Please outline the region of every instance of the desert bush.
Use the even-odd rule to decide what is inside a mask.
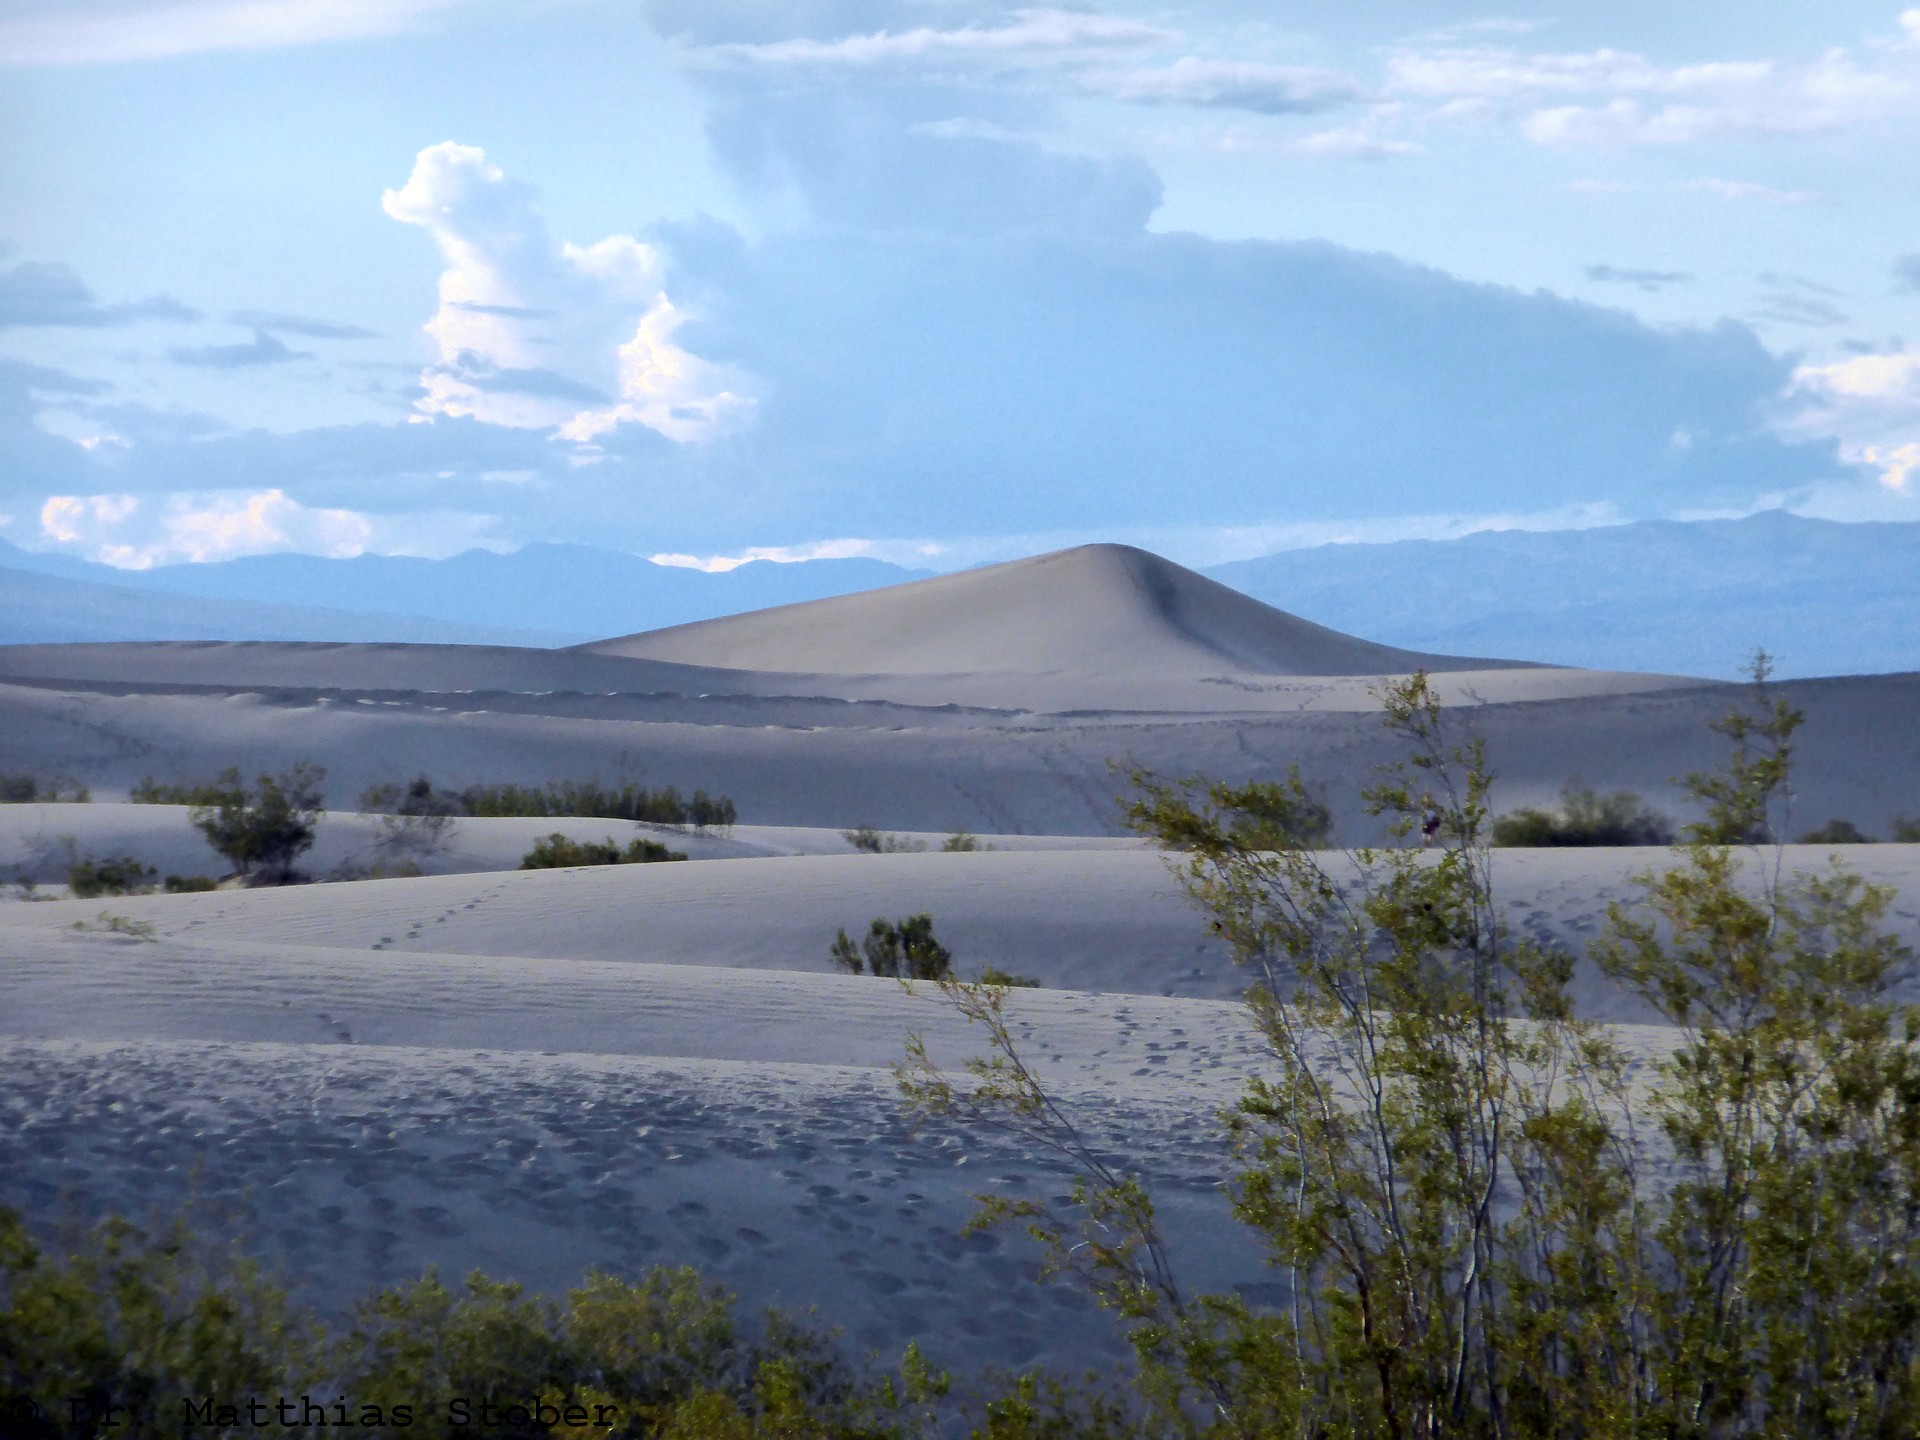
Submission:
[[[959,853],[989,851],[997,848],[983,842],[977,837],[965,831],[956,831],[948,836],[943,842],[940,848],[943,853]]]
[[[877,1375],[854,1366],[827,1337],[775,1314],[751,1331],[737,1322],[731,1297],[687,1269],[657,1268],[633,1283],[595,1272],[561,1299],[537,1297],[477,1273],[451,1288],[433,1272],[359,1299],[343,1322],[329,1325],[297,1307],[252,1264],[196,1243],[183,1226],[152,1237],[120,1220],[101,1225],[68,1255],[45,1253],[15,1213],[0,1208],[0,1424],[9,1440],[75,1440],[102,1435],[308,1434],[300,1397],[323,1401],[326,1426],[338,1424],[333,1401],[348,1396],[348,1428],[361,1434],[418,1436],[425,1440],[537,1440],[590,1435],[616,1440],[673,1436],[688,1440],[905,1440],[937,1434],[931,1418],[951,1387],[909,1346],[896,1375]],[[1048,1414],[1028,1384],[1007,1397]],[[280,1397],[292,1399],[290,1425],[274,1409]]]
[[[733,800],[697,789],[689,800],[671,786],[653,790],[628,783],[617,787],[594,781],[553,781],[544,786],[505,785],[468,787],[458,795],[465,812],[473,816],[566,817],[626,819],[636,822],[725,830],[737,823],[737,810]]]
[[[1863,832],[1852,821],[1842,818],[1836,818],[1799,836],[1799,844],[1849,844],[1874,843],[1874,837]]]
[[[262,773],[251,790],[244,784],[237,769],[231,767],[206,785],[176,788],[174,793],[192,794],[190,820],[217,853],[231,862],[238,874],[285,882],[292,877],[294,861],[314,845],[315,825],[323,812],[320,786],[326,775],[324,768],[302,760],[277,776]]]
[[[132,803],[157,804],[174,804],[190,806],[217,806],[232,793],[232,786],[225,784],[225,776],[232,775],[234,787],[239,784],[237,770],[228,770],[220,780],[205,782],[159,782],[151,776],[144,777],[131,788],[128,799]]]
[[[1187,805],[1160,790],[1135,799],[1139,827],[1168,847],[1174,874],[1254,977],[1248,1003],[1270,1071],[1249,1083],[1227,1127],[1238,1157],[1234,1209],[1262,1238],[1287,1296],[1276,1312],[1259,1312],[1235,1294],[1191,1295],[1179,1283],[1149,1194],[1121,1160],[1095,1150],[1026,1064],[1003,988],[943,981],[943,994],[986,1032],[991,1055],[950,1076],[911,1038],[900,1082],[919,1113],[999,1121],[1077,1166],[1076,1206],[1002,1198],[983,1202],[982,1221],[1023,1220],[1060,1271],[1080,1276],[1129,1323],[1153,1430],[1185,1436],[1641,1438],[1912,1436],[1920,1424],[1920,1009],[1900,1001],[1913,958],[1881,928],[1893,896],[1839,869],[1792,883],[1713,836],[1779,834],[1797,713],[1771,696],[1760,656],[1751,699],[1714,727],[1733,743],[1725,770],[1688,779],[1705,814],[1673,869],[1640,877],[1638,906],[1615,906],[1593,958],[1671,1025],[1677,1048],[1643,1082],[1605,1027],[1578,1019],[1567,992],[1574,957],[1506,932],[1495,902],[1485,752],[1444,714],[1424,673],[1385,689],[1387,723],[1407,752],[1366,794],[1402,841],[1438,814],[1439,850],[1359,850],[1335,873],[1306,849],[1250,846],[1209,788]]]
[[[1154,835],[1168,849],[1186,849],[1217,832],[1245,851],[1312,849],[1328,844],[1333,826],[1327,805],[1302,781],[1295,767],[1280,782],[1256,781],[1237,785],[1193,776],[1171,781],[1135,767],[1123,770],[1130,789],[1123,803],[1123,822],[1136,832]]]
[[[978,984],[1006,988],[1042,988],[1042,982],[1037,979],[1016,975],[993,966],[989,966],[983,971]]]
[[[170,874],[165,877],[162,887],[166,893],[201,893],[215,891],[218,887],[218,883],[214,878],[206,876],[184,876]]]
[[[70,846],[67,882],[75,898],[96,898],[103,895],[131,895],[152,889],[158,873],[131,856],[99,859],[77,853]]]
[[[926,841],[917,838],[882,832],[870,825],[863,824],[842,832],[843,838],[856,851],[874,854],[917,853],[927,850]]]
[[[1900,843],[1920,843],[1920,819],[1911,818],[1903,814],[1894,817],[1890,826],[1891,840]]]
[[[431,854],[443,849],[451,840],[462,804],[458,795],[437,789],[426,775],[421,775],[405,785],[389,781],[367,787],[359,797],[360,812],[380,815],[379,831],[374,842],[375,849],[392,856]]]
[[[0,774],[0,803],[88,803],[91,799],[90,789],[66,776],[43,777],[28,773]]]
[[[576,842],[558,831],[537,841],[520,863],[519,869],[569,868],[583,866],[684,861],[689,858],[686,853],[674,851],[663,844],[646,838],[636,838],[622,848],[609,837],[601,842]]]
[[[1570,784],[1563,792],[1559,811],[1524,808],[1494,819],[1491,830],[1492,845],[1504,847],[1668,846],[1676,838],[1672,822],[1629,790],[1602,794],[1589,787]]]
[[[952,954],[933,937],[931,916],[918,914],[893,922],[880,917],[874,919],[858,950],[844,929],[839,930],[829,950],[834,962],[850,973],[909,979],[943,980],[952,976]]]

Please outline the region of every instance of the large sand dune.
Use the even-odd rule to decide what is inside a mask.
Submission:
[[[1419,654],[1367,642],[1299,619],[1147,552],[1122,545],[1091,545],[873,591],[674,627],[579,647],[588,652],[738,669],[905,675],[1009,672],[1091,674],[1139,673],[1169,679],[1237,673],[1270,676],[1345,676],[1408,672],[1500,669],[1516,663]]]

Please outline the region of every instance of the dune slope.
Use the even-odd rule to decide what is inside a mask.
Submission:
[[[1379,645],[1301,620],[1145,551],[1102,543],[867,592],[664,629],[580,647],[592,653],[715,667],[829,674],[996,672],[1147,673],[1188,677],[1232,672],[1286,676],[1376,675],[1411,671],[1507,668],[1515,663],[1420,654]]]

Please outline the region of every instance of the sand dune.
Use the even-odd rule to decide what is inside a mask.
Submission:
[[[1324,789],[1343,839],[1359,841],[1377,832],[1357,801],[1371,768],[1396,753],[1375,708],[1313,708],[1300,699],[1264,712],[1066,712],[1048,715],[743,698],[320,693],[299,689],[112,690],[53,683],[0,685],[0,730],[9,740],[4,768],[68,772],[112,797],[146,776],[190,780],[235,764],[250,772],[309,758],[328,766],[330,803],[343,808],[368,784],[426,773],[452,786],[571,777],[627,778],[730,795],[751,823],[837,828],[867,822],[901,831],[1118,834],[1116,759],[1170,773],[1269,778],[1293,764]],[[1731,687],[1712,686],[1481,704],[1464,717],[1487,742],[1500,807],[1551,802],[1573,776],[1603,788],[1629,788],[1678,815],[1686,809],[1672,778],[1722,762],[1725,745],[1706,728],[1736,699]],[[1892,814],[1920,810],[1920,675],[1793,682],[1779,692],[1809,716],[1798,747],[1795,830],[1842,815],[1881,835]],[[1504,672],[1579,677],[1581,672]]]
[[[331,805],[306,868],[320,876],[412,861],[424,877],[102,900],[0,899],[0,1199],[45,1224],[69,1214],[191,1212],[213,1233],[243,1239],[323,1305],[437,1262],[561,1288],[588,1267],[693,1262],[755,1303],[819,1301],[859,1347],[926,1338],[943,1363],[1097,1364],[1120,1353],[1111,1323],[1068,1287],[1031,1284],[1032,1252],[1012,1238],[959,1236],[974,1192],[1057,1197],[1069,1181],[1056,1162],[1000,1135],[905,1125],[887,1067],[916,1029],[948,1060],[980,1044],[926,993],[835,972],[826,949],[835,931],[924,911],[969,976],[991,963],[1044,984],[1013,999],[1019,1035],[1095,1144],[1151,1182],[1191,1286],[1243,1283],[1256,1300],[1277,1294],[1228,1212],[1216,1112],[1258,1060],[1236,999],[1244,983],[1154,854],[1122,835],[1113,761],[1234,779],[1274,777],[1293,764],[1324,791],[1343,840],[1374,838],[1357,791],[1397,747],[1378,722],[1379,677],[1423,663],[1489,748],[1499,807],[1551,801],[1572,776],[1677,809],[1670,777],[1720,764],[1728,688],[1675,677],[1525,667],[1397,651],[1310,625],[1136,551],[1106,546],[571,650],[385,645],[109,645],[0,648],[0,770],[69,774],[110,802],[135,782],[324,763]],[[724,835],[666,834],[691,862],[530,873],[512,868],[538,835],[627,839],[636,828],[609,820],[461,820],[443,848],[394,854],[377,818],[340,812],[365,785],[422,773],[446,785],[597,777],[729,794],[747,823]],[[1872,829],[1920,805],[1920,674],[1798,682],[1779,693],[1809,713],[1798,751],[1796,829],[1842,814]],[[66,845],[190,875],[220,868],[178,806],[0,806],[0,878],[59,879]],[[1501,852],[1497,883],[1513,930],[1581,951],[1642,869],[1669,861],[1659,851]],[[1643,1060],[1672,1043],[1633,998],[1582,964],[1573,999]],[[1870,846],[1848,856],[1866,875],[1903,888],[1894,928],[1920,941],[1920,846]],[[925,853],[854,854],[839,831],[862,822],[919,834]],[[939,854],[942,834],[963,826],[999,848]],[[1790,867],[1825,865],[1826,849],[1789,848]]]
[[[578,647],[587,652],[747,670],[798,670],[822,674],[947,674],[981,672],[1145,673],[1169,678],[1234,673],[1281,676],[1337,676],[1504,668],[1510,663],[1418,654],[1368,642],[1298,619],[1146,551],[1102,543],[851,595],[690,624]]]
[[[890,1353],[919,1337],[941,1363],[1086,1366],[1121,1354],[1112,1322],[1067,1286],[1034,1282],[1035,1252],[1015,1235],[961,1236],[974,1194],[1057,1197],[1070,1180],[1055,1159],[995,1131],[906,1124],[887,1068],[917,1031],[946,1064],[978,1052],[980,1040],[926,989],[834,972],[823,951],[828,926],[926,907],[969,969],[991,957],[1048,982],[1011,1002],[1027,1053],[1096,1148],[1144,1176],[1166,1221],[1184,1279],[1195,1288],[1241,1284],[1256,1301],[1278,1295],[1219,1188],[1231,1167],[1215,1116],[1261,1059],[1233,993],[1241,981],[1169,884],[1158,856],[1111,850],[1049,852],[749,858],[597,871],[490,873],[172,897],[0,904],[0,1199],[43,1219],[75,1214],[179,1215],[243,1241],[323,1307],[432,1263],[561,1288],[593,1264],[629,1273],[654,1263],[693,1263],[755,1304],[822,1305],[855,1347]],[[1503,854],[1499,879],[1517,927],[1580,944],[1656,851],[1580,855],[1564,851]],[[1920,935],[1920,846],[1854,849],[1867,874],[1908,886],[1896,924]],[[1635,1058],[1654,1059],[1672,1044],[1661,1027],[1626,1022],[1612,1032]],[[1588,975],[1581,999],[1589,1013],[1626,1014]],[[1823,865],[1825,851],[1794,850],[1791,866]]]

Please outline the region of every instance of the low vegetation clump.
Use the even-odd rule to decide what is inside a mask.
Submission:
[[[458,796],[436,788],[428,777],[422,774],[403,786],[396,782],[377,783],[363,791],[358,802],[362,813],[380,815],[380,829],[374,846],[388,858],[432,854],[444,849],[452,838],[463,804]]]
[[[314,845],[316,824],[324,812],[320,787],[326,775],[325,768],[302,761],[277,775],[260,774],[251,788],[244,783],[237,768],[229,768],[205,785],[174,787],[172,793],[192,795],[189,821],[203,834],[214,851],[229,861],[239,876],[280,884],[294,879],[294,862]]]
[[[644,838],[636,838],[622,848],[609,837],[601,842],[575,841],[558,831],[537,841],[520,863],[519,868],[525,870],[564,868],[586,866],[685,861],[690,857],[685,853],[672,850],[662,843]]]
[[[1898,843],[1920,843],[1920,818],[1912,818],[1903,814],[1894,817],[1890,825],[1891,839]]]
[[[987,986],[1006,988],[1041,988],[1042,982],[1035,978],[1020,976],[990,965],[983,972],[978,983]]]
[[[1511,847],[1665,846],[1674,843],[1675,831],[1671,821],[1632,792],[1621,791],[1602,794],[1589,787],[1573,785],[1564,790],[1559,810],[1524,808],[1494,819],[1490,833],[1493,846]]]
[[[157,943],[159,938],[157,927],[153,922],[140,920],[103,910],[91,921],[75,921],[71,928],[78,931],[117,934],[144,941]]]
[[[1194,776],[1169,781],[1140,768],[1128,769],[1129,794],[1123,805],[1123,821],[1136,832],[1153,835],[1168,850],[1186,850],[1222,834],[1243,852],[1319,849],[1330,843],[1333,821],[1328,806],[1304,784],[1294,768],[1279,782],[1257,781],[1237,785]]]
[[[733,800],[696,789],[691,797],[683,797],[672,785],[655,790],[632,784],[613,786],[594,781],[554,781],[542,786],[502,785],[469,787],[458,794],[465,813],[477,817],[570,817],[624,819],[635,822],[725,830],[737,823],[737,811]]]
[[[1876,838],[1864,832],[1849,819],[1835,818],[1816,828],[1801,835],[1798,840],[1804,844],[1851,844],[1874,843]]]
[[[103,896],[127,896],[151,893],[157,888],[168,894],[213,891],[219,883],[210,877],[169,874],[161,881],[155,868],[127,855],[107,858],[96,858],[78,851],[69,837],[66,842],[67,856],[67,885],[73,897],[87,899]]]
[[[870,924],[868,933],[857,947],[844,929],[838,931],[829,951],[834,962],[849,973],[908,979],[941,980],[952,978],[952,953],[933,936],[931,916],[918,913],[894,922],[878,916]]]
[[[90,790],[84,785],[63,776],[43,777],[28,773],[0,773],[0,803],[88,803],[91,799]]]
[[[70,853],[67,883],[74,897],[91,899],[104,895],[124,896],[142,893],[151,889],[157,878],[156,870],[129,856],[101,859]]]
[[[966,853],[988,851],[996,849],[993,845],[985,843],[975,836],[965,831],[956,831],[948,836],[942,843],[940,848],[943,853]]]
[[[16,1214],[0,1209],[0,1424],[9,1440],[59,1440],[92,1435],[309,1435],[322,1425],[357,1434],[444,1440],[573,1440],[758,1440],[904,1440],[935,1435],[935,1410],[950,1407],[951,1384],[909,1347],[896,1374],[875,1376],[852,1365],[829,1338],[776,1314],[751,1331],[737,1320],[731,1298],[687,1269],[658,1268],[633,1282],[594,1272],[562,1299],[545,1299],[477,1273],[455,1288],[433,1274],[358,1299],[343,1322],[328,1324],[297,1307],[250,1262],[209,1253],[181,1231],[152,1238],[121,1221],[105,1224],[73,1255],[50,1254],[38,1247]],[[1016,1387],[1007,1402],[1040,1415],[1044,1398]]]
[[[1228,1118],[1235,1213],[1260,1236],[1285,1298],[1272,1309],[1182,1285],[1150,1194],[1124,1161],[1093,1145],[1029,1065],[1002,987],[942,981],[943,994],[986,1033],[990,1052],[958,1076],[937,1068],[915,1038],[899,1075],[918,1113],[1002,1123],[1078,1169],[1072,1204],[1002,1197],[982,1201],[981,1224],[1017,1220],[1127,1323],[1138,1364],[1133,1393],[1145,1433],[1227,1440],[1258,1436],[1494,1440],[1603,1440],[1916,1436],[1920,1427],[1920,1008],[1903,1000],[1914,959],[1883,927],[1893,895],[1841,869],[1785,880],[1776,857],[1747,858],[1752,837],[1785,833],[1792,740],[1802,716],[1768,691],[1764,655],[1754,664],[1755,698],[1715,727],[1734,744],[1726,770],[1688,778],[1703,813],[1671,868],[1640,876],[1638,904],[1615,906],[1590,958],[1670,1026],[1672,1053],[1647,1062],[1573,1008],[1573,955],[1506,930],[1496,900],[1485,753],[1447,716],[1423,673],[1384,690],[1388,724],[1406,752],[1365,794],[1399,841],[1422,832],[1437,848],[1359,849],[1335,872],[1308,849],[1249,843],[1259,821],[1237,811],[1232,786],[1147,791],[1133,814],[1254,980],[1247,999],[1267,1063]]]
[[[914,853],[924,852],[927,848],[926,842],[918,838],[882,832],[870,825],[863,824],[841,832],[844,840],[856,851],[873,854]],[[942,848],[968,849],[972,846],[946,846]]]
[[[229,769],[218,780],[201,782],[159,782],[151,776],[144,777],[129,790],[130,803],[196,806],[217,805],[228,791],[224,783],[228,775],[238,784],[238,771]]]

